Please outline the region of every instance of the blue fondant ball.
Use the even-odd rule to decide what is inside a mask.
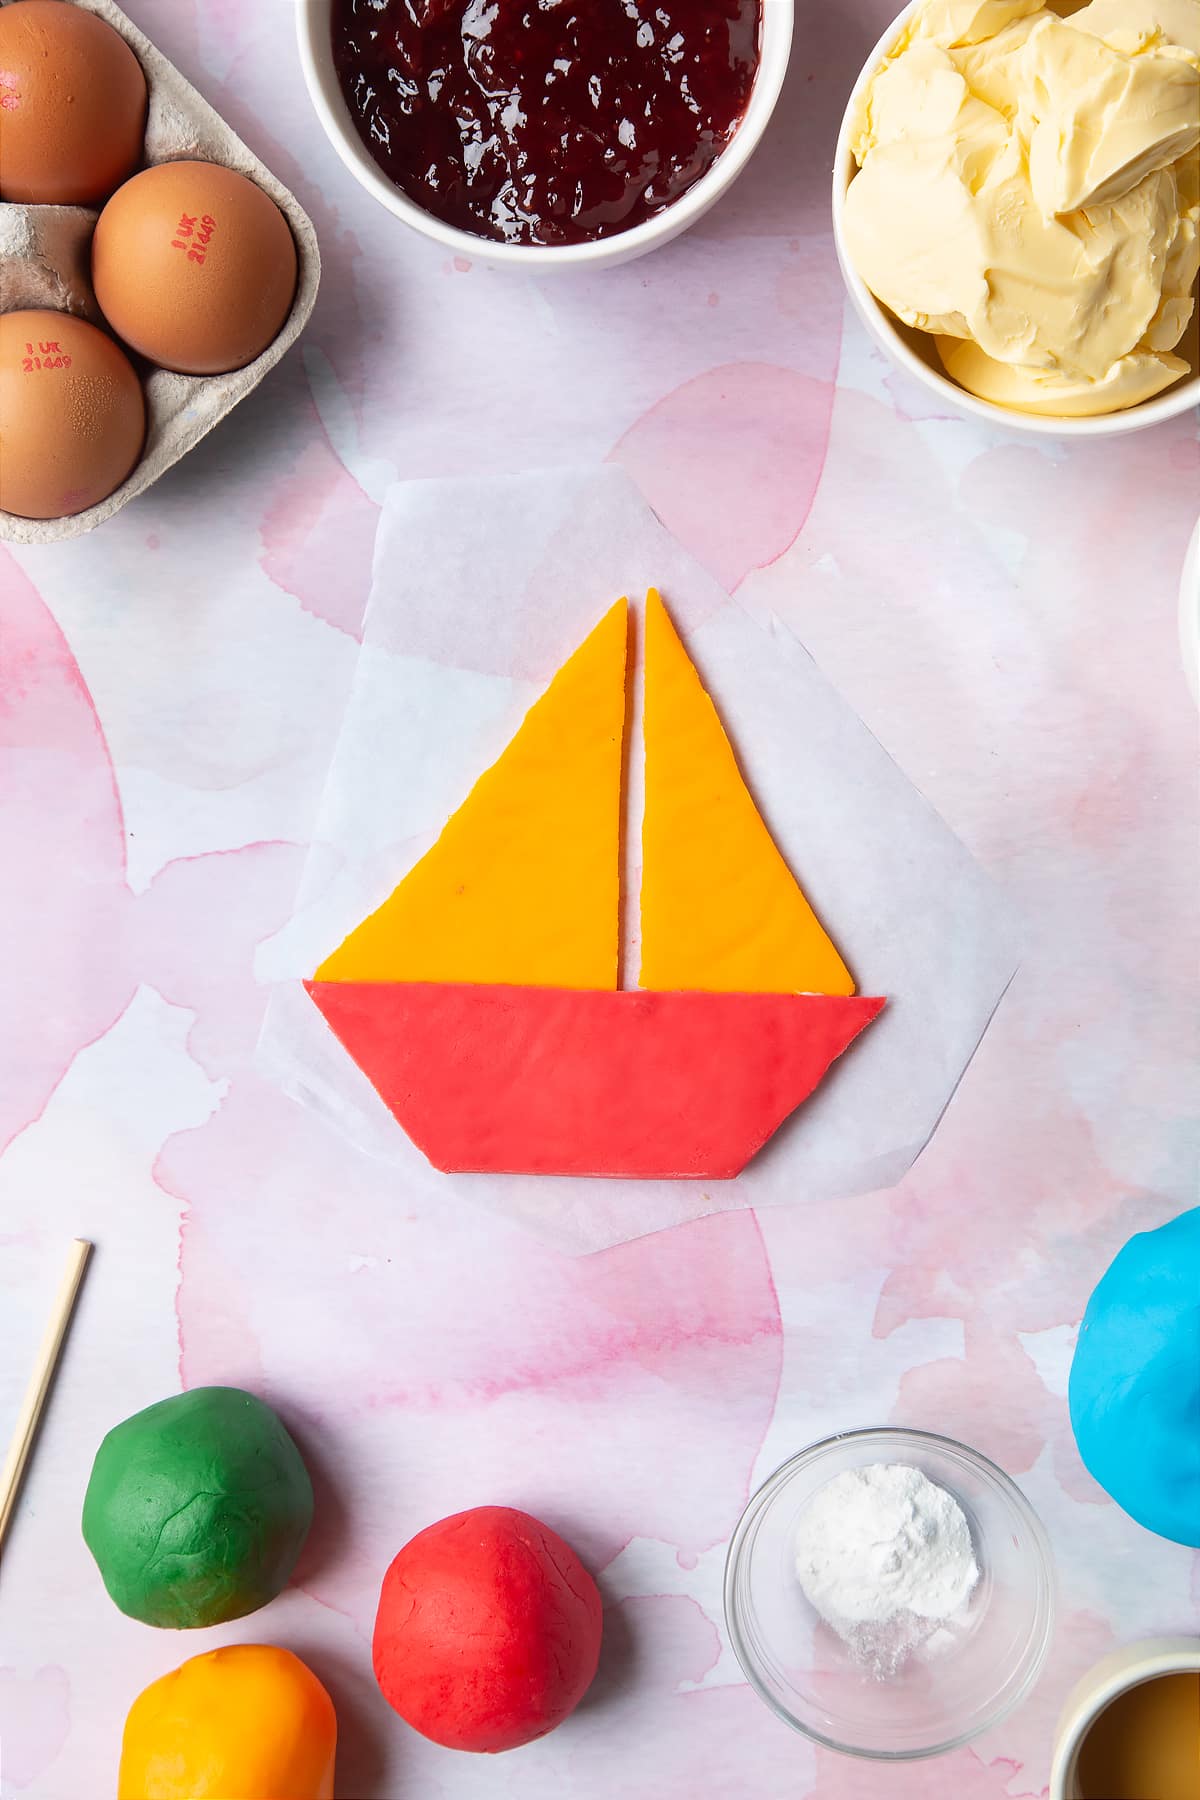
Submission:
[[[1136,1235],[1121,1250],[1093,1293],[1082,1326],[1069,1381],[1070,1417],[1081,1456],[1091,1474],[1133,1519],[1159,1536],[1200,1548],[1200,1208],[1195,1208],[1157,1230]]]

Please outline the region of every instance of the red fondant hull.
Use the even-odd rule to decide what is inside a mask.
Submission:
[[[885,1005],[880,997],[574,990],[442,983],[308,983],[306,988],[339,1040],[363,1070],[413,1142],[437,1169],[449,1172],[720,1180],[735,1177],[819,1082],[829,1067]]]

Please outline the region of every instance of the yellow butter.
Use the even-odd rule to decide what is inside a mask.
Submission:
[[[1128,51],[1179,46],[1200,59],[1200,0],[1091,0],[1090,4],[1068,17],[1067,22],[1073,27],[1103,38],[1106,42]]]
[[[1038,21],[1023,50],[1024,76],[1029,85],[1029,176],[1039,210],[1048,216],[1104,206],[1130,193],[1148,176],[1187,156],[1200,142],[1200,85],[1194,60],[1180,47],[1144,48],[1128,53],[1077,27],[1048,16]]]
[[[938,337],[935,342],[942,363],[953,379],[976,396],[1017,411],[1056,417],[1091,417],[1123,410],[1158,395],[1188,372],[1189,364],[1171,353],[1136,352],[1121,358],[1102,380],[1092,381],[1023,369],[987,357],[977,344],[961,339]]]
[[[1073,414],[1115,411],[1168,387],[1188,371],[1175,352],[1189,326],[1200,247],[1200,198],[1197,165],[1200,123],[1200,0],[1097,0],[1067,21],[1026,0],[927,0],[860,98],[852,142],[859,169],[848,190],[844,222],[849,255],[870,290],[904,322],[943,339],[962,339],[966,348],[939,346],[956,379],[973,391],[1018,409]]]

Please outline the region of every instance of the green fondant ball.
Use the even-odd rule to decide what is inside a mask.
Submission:
[[[234,1388],[208,1387],[175,1396],[134,1415],[108,1433],[97,1454],[83,1506],[83,1534],[111,1597],[122,1612],[148,1624],[169,1628],[206,1627],[240,1618],[268,1604],[286,1586],[312,1521],[312,1483],[295,1444],[274,1411],[252,1395]]]

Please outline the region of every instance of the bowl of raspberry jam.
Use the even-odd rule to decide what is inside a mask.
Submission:
[[[297,14],[302,59],[311,97],[330,141],[361,184],[393,214],[455,252],[488,263],[541,268],[591,266],[626,261],[675,237],[702,216],[741,172],[766,128],[787,72],[795,0],[300,0]]]

